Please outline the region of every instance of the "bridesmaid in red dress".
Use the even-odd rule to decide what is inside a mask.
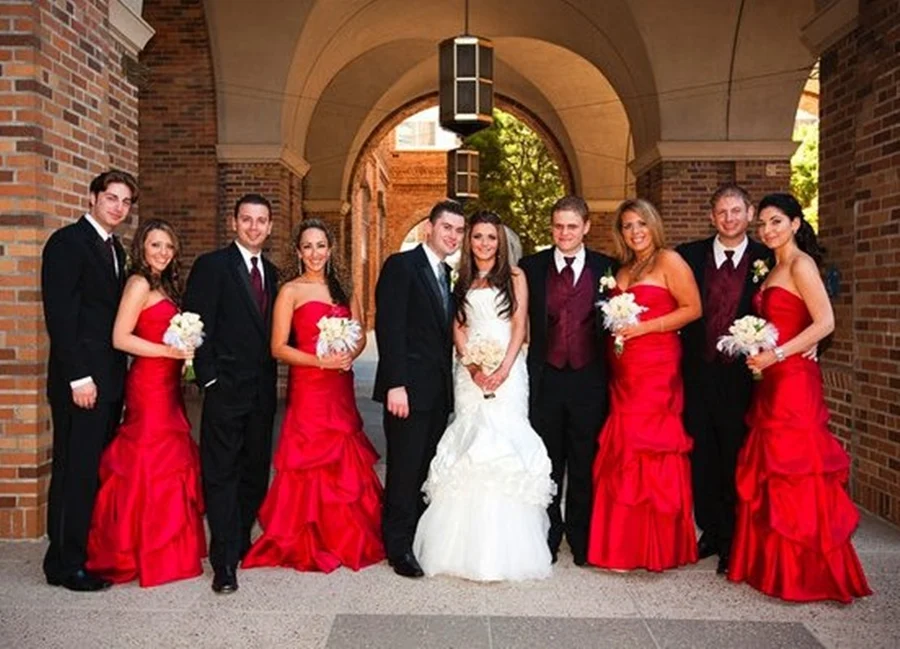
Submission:
[[[124,419],[102,457],[100,468],[100,486],[94,509],[88,544],[88,569],[116,583],[137,579],[143,588],[202,574],[201,560],[206,554],[198,448],[190,436],[191,427],[186,416],[181,389],[182,360],[193,357],[193,350],[182,351],[161,342],[172,317],[180,311],[177,305],[181,292],[178,270],[179,241],[168,222],[152,219],[142,222],[131,247],[132,273],[126,284],[113,329],[113,346],[135,357],[126,377]]]
[[[789,194],[772,194],[763,199],[758,208],[760,239],[774,251],[776,262],[757,297],[756,310],[779,330],[779,346],[747,359],[750,369],[763,373],[746,420],[750,431],[738,459],[736,478],[738,499],[737,524],[727,579],[747,583],[766,594],[790,601],[836,600],[844,603],[871,593],[850,539],[860,518],[845,490],[849,469],[849,457],[827,428],[829,415],[824,401],[821,372],[817,363],[801,355],[833,331],[834,314],[818,269],[823,254],[797,200]]]
[[[334,241],[330,232],[319,219],[304,220],[295,239],[301,273],[282,287],[273,310],[272,356],[290,365],[287,405],[278,446],[273,461],[276,474],[258,516],[263,532],[242,561],[242,567],[285,566],[298,570],[330,572],[342,564],[354,570],[382,561],[385,555],[381,539],[382,488],[373,468],[378,456],[362,429],[362,421],[356,406],[351,365],[365,347],[364,335],[352,353],[335,354],[320,359],[315,353],[319,320],[325,316],[350,317],[359,322],[361,314],[358,298],[349,296],[338,278],[332,258]]]
[[[617,332],[625,342],[622,356],[616,355],[610,339],[610,414],[599,436],[599,449],[593,468],[594,498],[587,561],[599,567],[617,570],[645,569],[659,571],[697,561],[689,455],[692,445],[682,423],[683,389],[680,370],[681,346],[677,331],[701,315],[701,300],[691,269],[676,252],[666,249],[661,219],[653,205],[643,199],[627,200],[618,208],[613,231],[617,255],[622,265],[616,276],[617,287],[612,293],[629,292],[648,310],[640,315],[640,322]]]

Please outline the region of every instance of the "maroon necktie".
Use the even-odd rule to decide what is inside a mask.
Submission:
[[[252,268],[250,274],[250,281],[255,300],[261,313],[265,313],[266,302],[265,293],[263,287],[262,276],[258,266],[259,258],[256,256],[251,256],[251,262]]]
[[[724,252],[726,259],[723,265],[727,271],[733,271],[736,269],[733,258],[735,253],[735,250],[725,250]]]
[[[575,282],[573,265],[575,258],[574,256],[564,257],[565,267],[559,272],[569,287],[573,287]]]

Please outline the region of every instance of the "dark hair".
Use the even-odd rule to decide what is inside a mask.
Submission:
[[[457,318],[460,324],[466,325],[465,307],[467,303],[467,293],[475,278],[475,261],[472,253],[471,238],[475,226],[479,224],[489,224],[495,226],[498,239],[498,245],[494,264],[485,279],[488,285],[499,289],[498,301],[499,315],[509,319],[518,307],[512,283],[511,267],[509,259],[509,247],[504,226],[500,218],[496,213],[486,210],[482,210],[474,213],[469,219],[466,235],[463,242],[458,272],[459,276],[454,289],[454,296],[457,306]]]
[[[160,290],[178,305],[182,294],[182,283],[180,277],[180,258],[181,248],[179,239],[173,227],[167,221],[153,218],[141,222],[132,240],[130,258],[130,274],[136,274],[146,279],[153,290]],[[145,258],[144,247],[148,235],[155,230],[165,232],[171,239],[174,246],[174,254],[171,261],[161,274],[157,275],[153,273]]]
[[[120,183],[126,185],[130,190],[132,195],[131,200],[132,204],[136,203],[138,199],[138,187],[137,182],[133,176],[127,172],[115,169],[111,169],[93,178],[89,186],[89,190],[90,194],[96,195],[107,190],[108,186],[114,183]]]
[[[798,200],[790,193],[773,193],[766,196],[761,200],[757,209],[757,214],[761,214],[762,210],[769,207],[775,208],[792,220],[800,218],[800,226],[794,237],[799,249],[813,258],[818,267],[822,268],[824,261],[825,248],[819,245],[815,232],[810,224],[805,220],[802,207]]]
[[[272,210],[270,201],[263,196],[257,193],[249,193],[242,196],[236,201],[233,214],[234,218],[237,218],[241,206],[245,204],[266,206],[271,218]]]
[[[578,214],[586,222],[589,218],[589,209],[585,200],[579,196],[571,195],[567,195],[557,200],[553,205],[551,209],[551,216],[557,212],[562,211],[572,211]]]
[[[727,183],[719,186],[710,198],[710,208],[714,211],[718,202],[725,197],[733,197],[738,198],[743,201],[746,207],[751,207],[753,203],[748,192],[742,187],[734,183]]]
[[[431,210],[427,218],[433,225],[444,212],[465,217],[463,205],[456,201],[448,199],[439,202],[434,205]]]
[[[324,233],[330,251],[330,255],[325,267],[325,278],[330,297],[337,304],[349,306],[350,291],[345,288],[347,284],[343,278],[342,266],[337,258],[334,236],[324,221],[316,218],[309,218],[300,222],[293,240],[294,244],[294,255],[299,249],[302,236],[304,232],[310,229],[317,229]],[[303,262],[299,259],[298,266],[299,275],[304,273]]]

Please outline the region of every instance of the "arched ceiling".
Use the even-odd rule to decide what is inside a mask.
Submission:
[[[620,198],[625,184],[624,160],[642,155],[667,142],[789,141],[797,101],[813,58],[800,42],[800,26],[812,15],[814,0],[605,0],[516,0],[471,1],[470,31],[495,41],[496,90],[532,110],[556,137],[574,170],[577,190],[590,199]],[[310,198],[343,199],[356,153],[381,121],[407,102],[436,90],[436,43],[462,31],[463,1],[436,0],[311,0],[299,3],[282,0],[206,1],[217,78],[220,144],[278,145],[304,157],[311,166],[305,189]]]

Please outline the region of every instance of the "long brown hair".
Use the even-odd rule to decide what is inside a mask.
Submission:
[[[454,296],[457,306],[457,318],[461,325],[466,325],[465,307],[467,303],[467,293],[475,278],[475,263],[472,251],[471,237],[475,226],[482,223],[493,225],[497,231],[498,243],[495,261],[485,278],[487,285],[499,289],[498,303],[499,315],[508,319],[518,309],[512,283],[511,268],[509,257],[509,247],[504,226],[500,218],[496,213],[486,210],[476,211],[470,218],[462,247],[457,281],[454,290]]]
[[[352,293],[349,282],[345,278],[345,274],[335,244],[335,240],[331,230],[322,220],[315,218],[309,218],[300,222],[292,239],[292,247],[289,259],[293,258],[297,262],[286,265],[287,268],[298,269],[290,272],[286,278],[293,279],[304,272],[303,263],[297,256],[299,251],[302,236],[305,231],[311,229],[317,229],[325,234],[330,254],[325,267],[325,278],[330,297],[335,304],[349,306],[350,297]]]
[[[166,220],[153,218],[141,222],[131,243],[130,262],[130,274],[138,274],[147,280],[152,290],[160,290],[176,304],[180,304],[183,286],[180,276],[180,260],[181,248],[180,241],[173,227]],[[153,273],[145,257],[144,248],[148,235],[155,230],[165,232],[171,239],[174,246],[174,254],[171,261],[161,274],[157,275]]]

